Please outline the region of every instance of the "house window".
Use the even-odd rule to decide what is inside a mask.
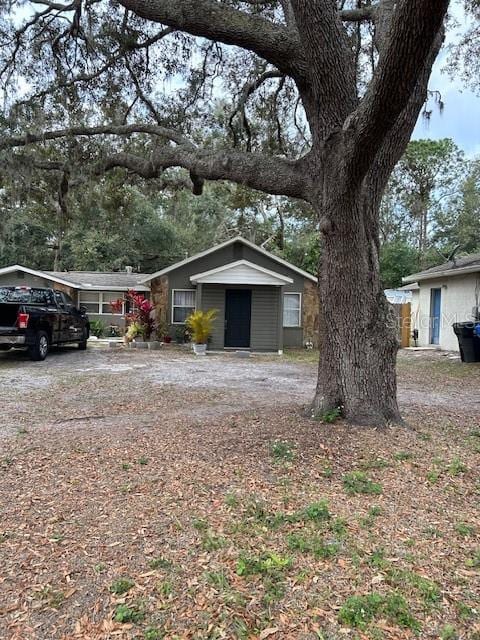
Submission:
[[[195,302],[196,290],[184,290],[174,289],[172,292],[172,324],[183,324],[188,316],[195,311]]]
[[[125,311],[125,303],[123,303],[121,312],[117,313],[114,313],[111,307],[111,302],[114,302],[119,299],[124,297],[124,292],[102,292],[81,290],[79,296],[79,305],[85,308],[87,314],[106,315],[124,315]]]
[[[301,326],[301,293],[284,293],[283,318],[283,327],[297,327]]]

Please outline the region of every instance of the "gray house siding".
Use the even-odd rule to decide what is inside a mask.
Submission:
[[[227,289],[247,289],[252,291],[251,330],[250,349],[258,351],[275,351],[281,348],[280,323],[280,312],[281,300],[279,287],[257,286],[204,285],[202,289],[201,302],[201,308],[205,310],[214,308],[218,310],[218,315],[215,321],[209,347],[213,349],[224,349],[225,327],[224,323],[225,313],[225,293]]]
[[[236,242],[206,255],[174,268],[168,272],[168,307],[164,316],[170,326],[170,334],[174,339],[177,326],[172,323],[172,308],[173,290],[197,290],[197,307],[206,310],[212,308],[218,309],[218,316],[215,322],[210,344],[211,349],[224,349],[225,289],[246,288],[252,291],[251,341],[250,348],[254,350],[274,351],[288,347],[303,347],[304,337],[304,327],[283,327],[283,293],[300,293],[302,308],[300,315],[302,325],[304,293],[307,283],[304,276],[264,254],[240,242]],[[205,284],[201,286],[201,292],[190,282],[191,277],[242,259],[292,279],[292,283],[287,283],[281,287],[271,286]],[[154,289],[158,288],[158,282],[154,281]]]
[[[252,289],[252,306],[251,329],[251,349],[258,351],[273,351],[282,348],[280,342],[280,324],[279,320],[280,304],[280,287],[265,287]]]
[[[284,347],[297,348],[301,348],[304,342],[303,327],[283,327],[283,339]]]
[[[215,285],[211,286],[205,285],[202,288],[202,295],[201,308],[205,310],[210,309],[218,309],[218,315],[214,323],[210,344],[211,349],[224,349],[224,327],[225,305],[225,289]]]

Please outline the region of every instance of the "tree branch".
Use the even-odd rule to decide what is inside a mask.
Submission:
[[[302,161],[292,161],[282,158],[228,150],[222,151],[181,147],[163,146],[156,149],[149,160],[127,153],[120,153],[109,156],[103,163],[103,170],[109,170],[115,167],[123,167],[145,178],[157,178],[167,169],[174,167],[182,167],[190,172],[195,194],[201,193],[201,180],[228,180],[273,195],[284,195],[297,198],[305,198],[311,187],[307,172],[302,165]]]
[[[322,123],[320,130],[320,144],[333,129],[340,129],[346,117],[357,105],[355,70],[353,54],[344,28],[338,14],[336,0],[325,0],[314,2],[310,0],[291,0],[296,22],[303,47],[307,57],[309,79],[313,88],[312,105],[304,104],[307,110],[319,115]]]
[[[308,157],[293,161],[280,157],[226,150],[200,149],[178,132],[155,125],[136,124],[120,126],[77,127],[22,136],[6,138],[0,141],[0,149],[23,147],[32,144],[76,136],[121,135],[130,135],[134,133],[144,133],[175,142],[176,146],[170,144],[157,146],[148,159],[126,152],[112,154],[99,164],[93,172],[97,174],[115,167],[123,167],[147,179],[160,177],[164,170],[174,167],[182,167],[190,172],[194,194],[200,194],[204,180],[229,180],[272,195],[282,195],[307,199],[312,187],[310,180],[311,172],[307,169]],[[61,170],[61,164],[49,164],[43,168]]]
[[[406,108],[431,51],[434,41],[442,26],[450,0],[405,0],[396,6],[388,33],[388,39],[381,53],[375,73],[368,90],[358,109],[347,119],[343,128],[351,137],[353,151],[350,158],[348,172],[357,181],[361,181],[382,144],[385,137],[394,125],[401,112]]]
[[[178,144],[187,147],[194,146],[187,138],[177,131],[156,125],[140,124],[133,125],[125,125],[119,126],[111,125],[92,127],[79,126],[66,129],[47,131],[40,133],[27,133],[22,136],[13,136],[0,139],[0,150],[8,148],[22,147],[35,143],[40,143],[63,138],[79,136],[118,135],[130,135],[136,133],[142,133],[168,139]]]
[[[297,78],[305,74],[305,62],[299,40],[295,31],[274,23],[260,16],[246,13],[212,0],[148,0],[118,0],[121,5],[141,17],[154,22],[158,22],[190,34],[229,45],[234,45],[253,52],[274,65],[284,73]]]

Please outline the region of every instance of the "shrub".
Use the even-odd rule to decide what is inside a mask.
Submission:
[[[382,494],[382,489],[381,485],[370,480],[363,471],[354,471],[343,476],[343,486],[348,494],[354,494],[358,493],[365,494]]]
[[[91,320],[90,323],[90,333],[98,338],[100,338],[104,336],[106,331],[106,326],[104,322],[100,320]]]

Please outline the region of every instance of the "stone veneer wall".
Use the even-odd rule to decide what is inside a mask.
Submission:
[[[309,280],[305,280],[304,286],[303,297],[302,312],[303,338],[304,342],[308,340],[312,340],[316,348],[318,345],[319,316],[319,293],[317,284]]]
[[[164,275],[154,279],[151,283],[151,290],[152,302],[154,306],[157,322],[162,323],[170,324],[170,318],[168,314],[169,306],[169,289],[168,276]]]

